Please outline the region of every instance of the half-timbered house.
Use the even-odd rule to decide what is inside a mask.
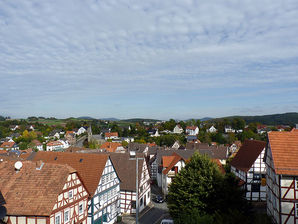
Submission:
[[[0,178],[1,176],[0,187],[1,191],[5,199],[5,205],[7,212],[4,222],[10,224],[66,224],[78,223],[87,224],[87,209],[88,193],[85,187],[75,169],[67,165],[53,164],[38,162],[22,161],[17,162],[19,166],[15,166],[15,162],[6,161],[0,163]]]
[[[136,211],[136,160],[130,160],[129,153],[111,153],[110,156],[113,163],[119,176],[121,181],[120,185],[121,193],[121,198],[120,203],[121,213],[129,214],[137,212]],[[140,213],[151,201],[151,196],[150,179],[148,167],[143,154],[139,153],[138,157],[144,158],[143,160],[139,161],[138,166],[138,181],[139,179],[138,185],[139,189],[138,190],[139,209]]]
[[[243,144],[240,148],[238,152],[231,162],[231,171],[241,180],[242,186],[246,193],[246,199],[250,201],[266,201],[266,183],[265,179],[266,173],[266,166],[263,160],[264,158],[265,150],[266,146],[266,142],[262,141],[252,140],[245,140]]]
[[[107,154],[72,153],[58,152],[37,152],[33,158],[34,162],[41,160],[53,163],[66,164],[76,169],[86,187],[89,194],[88,207],[88,224],[111,224],[115,222],[119,214],[120,208],[119,210],[120,188],[119,179],[112,162]]]
[[[266,177],[267,185],[267,214],[273,217],[274,223],[285,224],[298,224],[298,131],[284,132],[273,131],[268,133],[268,144],[266,149],[265,158],[267,173]]]

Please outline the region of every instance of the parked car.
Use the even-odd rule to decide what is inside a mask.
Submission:
[[[156,197],[154,199],[155,202],[158,203],[163,203],[164,201],[164,200],[163,196],[159,195],[156,195]]]
[[[170,219],[163,219],[160,224],[174,224],[174,221]]]

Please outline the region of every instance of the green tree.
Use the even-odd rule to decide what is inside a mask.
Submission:
[[[244,197],[244,192],[238,187],[238,181],[233,174],[229,173],[225,175],[221,174],[216,164],[209,159],[206,155],[202,155],[195,153],[185,167],[177,175],[174,179],[169,188],[169,196],[168,205],[171,215],[177,224],[208,223],[216,223],[220,224],[227,223],[254,223],[248,218],[251,215],[249,206]],[[239,222],[242,218],[246,221]],[[192,220],[191,217],[195,217]]]
[[[212,210],[215,198],[221,182],[223,178],[216,164],[209,159],[206,155],[202,155],[195,153],[192,157],[189,163],[186,164],[185,168],[180,171],[174,179],[169,188],[169,195],[168,205],[171,215],[175,220],[179,220],[180,218],[181,211],[191,214],[194,208],[201,216],[214,213],[214,210]]]

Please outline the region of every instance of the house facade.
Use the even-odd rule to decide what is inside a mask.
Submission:
[[[231,162],[231,172],[233,173],[241,180],[242,186],[246,193],[246,199],[250,201],[266,201],[266,166],[264,161],[265,150],[266,146],[266,142],[253,140],[245,140],[243,144],[236,155]]]
[[[42,151],[43,149],[43,144],[39,141],[35,139],[35,140],[32,141],[33,147],[34,149],[35,147],[38,151]]]
[[[138,181],[139,179],[138,186],[138,199],[136,199],[136,160],[129,160],[129,153],[111,153],[110,156],[113,164],[115,165],[116,171],[119,175],[121,181],[120,186],[120,193],[121,197],[120,202],[120,210],[122,214],[131,214],[136,212],[136,200],[138,200],[139,206],[139,213],[149,204],[151,200],[151,196],[150,179],[148,167],[145,159],[142,154],[138,154],[138,158],[144,158],[138,161]]]
[[[174,127],[173,132],[175,134],[179,134],[183,133],[183,128],[178,124]]]
[[[105,135],[105,140],[112,139],[118,139],[118,132],[106,132]]]
[[[197,135],[199,132],[199,128],[196,126],[187,126],[186,129],[186,134],[191,135]]]
[[[216,133],[217,131],[217,129],[212,125],[208,130],[207,128],[207,132],[212,133]]]
[[[273,217],[274,222],[280,224],[294,224],[298,223],[298,147],[298,132],[283,132],[273,131],[268,133],[268,144],[266,150],[265,159],[267,171],[266,179],[267,185],[267,214]]]
[[[15,169],[15,162],[0,162],[0,173],[1,177],[0,188],[5,199],[7,212],[4,222],[11,224],[55,224],[78,223],[87,224],[87,206],[88,194],[82,182],[74,169],[66,165],[51,164],[40,162],[37,163],[28,161],[23,161],[19,167],[21,169]]]
[[[115,223],[120,211],[120,181],[113,164],[107,154],[76,153],[54,152],[37,152],[33,159],[35,161],[46,161],[52,163],[67,164],[76,169],[86,187],[89,194],[88,203],[88,215],[87,224],[111,224]]]
[[[59,141],[51,141],[47,143],[46,146],[46,151],[60,151],[64,149],[64,148],[63,144]]]
[[[80,135],[88,131],[87,130],[87,129],[83,127],[80,127],[76,133],[76,135]]]
[[[161,185],[163,194],[167,195],[168,193],[168,188],[171,183],[173,179],[181,169],[185,166],[185,162],[183,158],[177,154],[176,153],[172,153],[174,154],[170,156],[163,156],[162,159],[162,164],[163,168],[162,173],[162,180]]]

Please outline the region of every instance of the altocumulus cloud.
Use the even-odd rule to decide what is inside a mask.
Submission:
[[[37,114],[64,116],[88,114],[95,116],[108,115],[127,117],[136,115],[162,118],[212,115],[217,116],[239,113],[244,113],[243,108],[247,108],[247,113],[260,113],[281,112],[297,109],[298,69],[298,1],[244,0],[235,1],[151,0],[146,1],[128,0],[84,0],[11,1],[0,1],[0,76],[1,80],[0,101],[2,113],[18,116]]]

